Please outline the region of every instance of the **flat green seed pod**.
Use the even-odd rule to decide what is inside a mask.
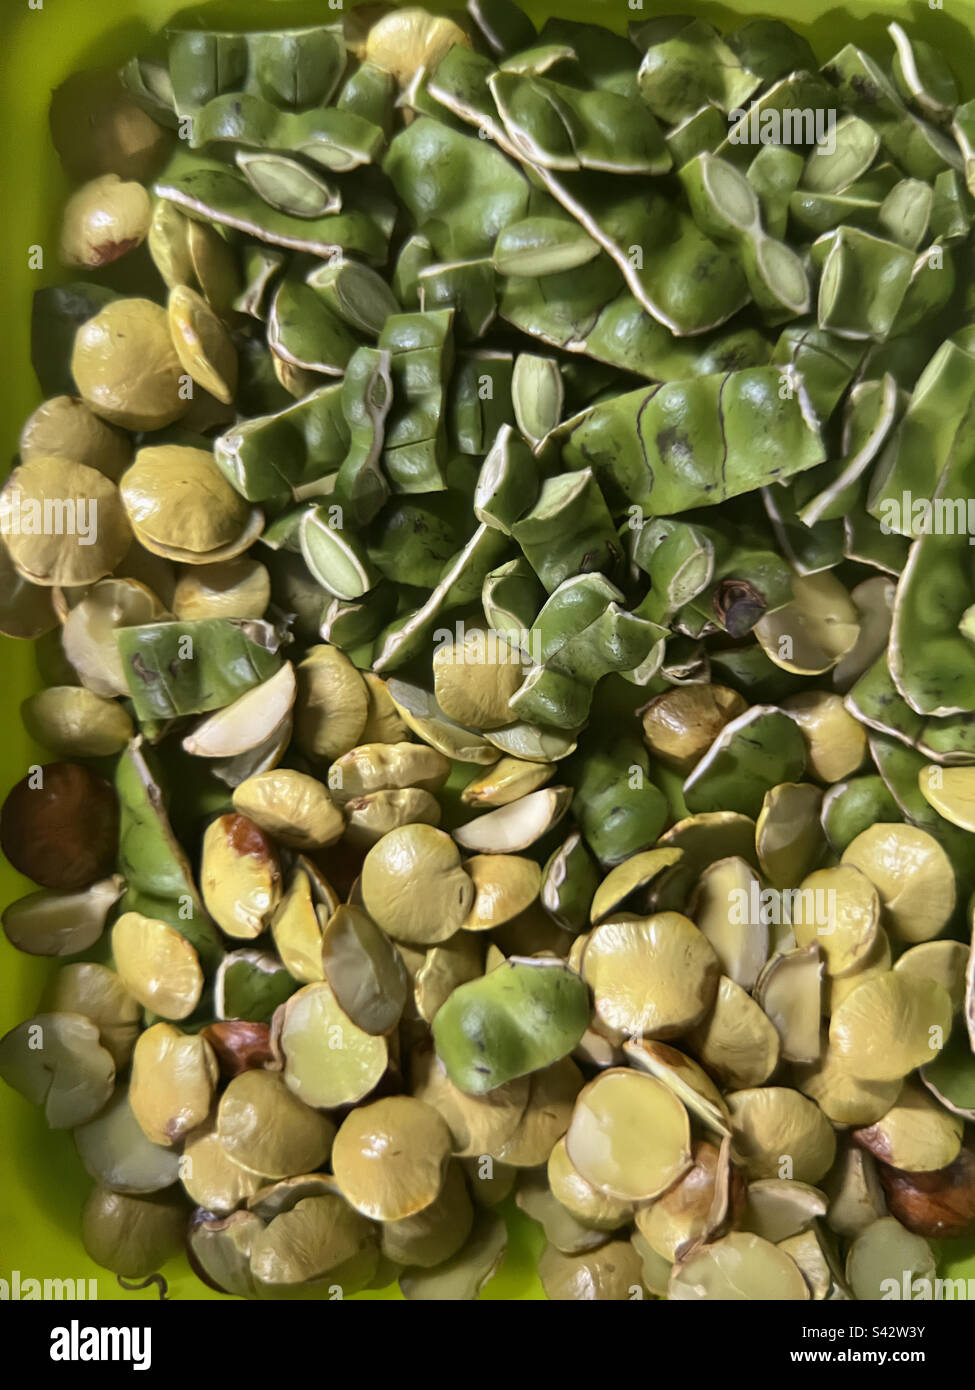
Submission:
[[[491,974],[456,989],[434,1017],[434,1040],[449,1077],[461,1090],[476,1095],[548,1066],[571,1052],[586,1029],[589,1011],[587,991],[580,978],[558,961],[513,959]]]

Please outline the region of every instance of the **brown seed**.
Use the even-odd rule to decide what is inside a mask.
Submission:
[[[59,762],[47,764],[19,782],[9,793],[0,812],[0,847],[14,867],[43,887],[67,891],[78,890],[111,873],[114,864],[118,832],[118,807],[115,792],[108,782],[77,763]]]
[[[211,1023],[202,1030],[202,1036],[208,1041],[217,1057],[222,1076],[229,1080],[244,1071],[263,1067],[274,1059],[270,1043],[270,1027],[266,1023],[243,1020],[230,1020]]]
[[[908,1172],[882,1164],[878,1165],[879,1178],[886,1194],[889,1212],[911,1232],[929,1238],[944,1239],[971,1235],[975,1229],[975,1150],[964,1146],[953,1163],[944,1168],[928,1172]]]

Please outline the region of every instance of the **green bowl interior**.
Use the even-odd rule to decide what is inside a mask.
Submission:
[[[32,294],[37,288],[66,278],[56,259],[58,212],[68,186],[48,137],[47,112],[51,90],[76,70],[121,63],[178,11],[174,0],[115,0],[103,6],[77,0],[22,0],[5,6],[0,22],[0,127],[9,135],[0,145],[0,181],[5,203],[0,225],[0,317],[6,333],[6,364],[1,381],[0,445],[12,459],[22,422],[42,398],[30,364],[29,333]],[[89,1260],[78,1237],[80,1208],[90,1185],[68,1132],[49,1132],[41,1114],[8,1088],[0,1086],[0,1279],[19,1269],[21,1277],[97,1279],[102,1297],[154,1298],[155,1289],[122,1294],[112,1275]],[[850,40],[882,53],[889,50],[886,24],[896,19],[946,52],[961,83],[975,93],[975,0],[955,0],[951,13],[922,3],[888,0],[881,16],[867,0],[826,8],[814,0],[762,0],[761,13],[783,19],[807,35],[822,60]],[[39,686],[31,644],[0,638],[0,662],[7,673],[3,696],[8,731],[0,744],[0,797],[44,756],[21,727],[18,703]],[[43,985],[57,965],[16,952],[3,937],[0,941],[0,1034],[34,1012]],[[504,1267],[483,1293],[485,1299],[543,1299],[534,1269],[544,1241],[538,1226],[509,1211],[510,1243]],[[342,3],[294,3],[290,0],[223,0],[192,9],[212,23],[251,27],[337,18]],[[620,31],[657,7],[635,0],[521,0],[537,22],[557,11],[560,17],[600,23]],[[942,1273],[975,1277],[975,1241],[941,1243]],[[194,1278],[183,1260],[165,1268],[172,1298],[221,1298]],[[755,12],[748,0],[719,4],[693,2],[687,9],[722,26]],[[7,904],[31,886],[0,859],[0,903]],[[396,1288],[356,1296],[367,1299],[400,1298]],[[424,0],[430,10],[450,9],[442,0]]]

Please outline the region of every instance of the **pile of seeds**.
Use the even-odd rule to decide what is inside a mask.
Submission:
[[[725,35],[689,15],[639,21],[627,36],[553,18],[539,31],[510,0],[469,0],[466,16],[367,5],[326,26],[251,34],[172,28],[120,73],[78,73],[53,94],[53,142],[78,187],[64,209],[60,259],[88,278],[37,292],[32,355],[45,400],[23,428],[18,463],[0,498],[0,631],[36,642],[44,689],[23,702],[24,725],[54,760],[28,768],[0,816],[3,851],[38,887],[2,914],[7,939],[23,952],[64,959],[33,1017],[0,1040],[0,1074],[73,1138],[94,1185],[81,1220],[90,1257],[126,1279],[150,1276],[184,1245],[201,1280],[234,1296],[332,1298],[398,1282],[407,1299],[474,1299],[503,1261],[511,1202],[545,1231],[538,1274],[550,1299],[870,1299],[908,1294],[936,1272],[930,1239],[975,1231],[975,974],[969,965],[975,798],[975,571],[967,518],[975,490],[975,282],[971,273],[975,120],[941,54],[891,24],[892,51],[874,58],[850,42],[821,66],[805,39],[777,21],[751,20]]]

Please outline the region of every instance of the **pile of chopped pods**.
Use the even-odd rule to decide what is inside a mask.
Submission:
[[[38,886],[3,912],[4,933],[18,950],[61,960],[33,1017],[0,1039],[0,1075],[72,1136],[93,1185],[80,1222],[90,1257],[125,1280],[150,1278],[182,1248],[203,1282],[240,1298],[336,1298],[397,1283],[406,1299],[474,1299],[503,1262],[512,1205],[543,1229],[538,1272],[549,1299],[875,1299],[932,1284],[935,1239],[975,1233],[975,971],[969,962],[975,833],[975,115],[941,53],[890,24],[891,51],[872,56],[850,42],[824,61],[784,23],[754,18],[725,34],[689,14],[641,19],[624,35],[555,18],[538,29],[510,0],[469,0],[465,14],[367,5],[308,28],[242,33],[176,24],[120,71],[76,73],[52,97],[53,142],[77,188],[64,206],[59,258],[78,278],[35,294],[32,357],[43,394],[0,500],[0,632],[35,642],[43,688],[23,702],[23,724],[47,754],[6,797],[0,823],[5,856]]]

